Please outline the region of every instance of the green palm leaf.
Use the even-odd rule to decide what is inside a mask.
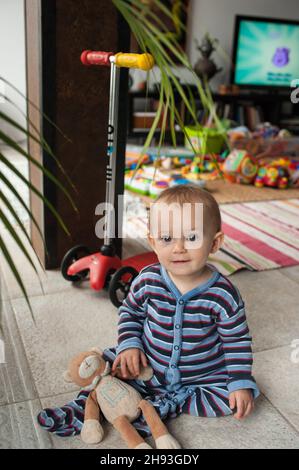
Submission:
[[[141,49],[152,54],[161,73],[159,103],[156,117],[145,141],[137,167],[141,164],[143,156],[149,146],[158,126],[162,112],[170,119],[163,118],[160,133],[159,148],[164,140],[166,126],[169,125],[172,142],[176,147],[176,139],[175,126],[178,125],[189,142],[195,155],[197,154],[186,132],[179,112],[175,105],[176,101],[175,96],[178,95],[188,111],[195,125],[199,124],[196,111],[195,100],[199,98],[203,106],[211,116],[218,130],[224,131],[222,125],[216,113],[212,96],[195,72],[186,54],[182,49],[175,36],[168,34],[169,30],[160,16],[161,13],[168,18],[172,19],[176,26],[185,31],[186,27],[180,20],[165,4],[159,0],[151,0],[149,5],[141,0],[112,0],[115,6],[126,20]],[[173,70],[179,65],[184,66],[192,76],[194,84],[192,88],[181,85]],[[154,4],[155,10],[150,7]],[[194,87],[196,91],[196,97],[194,93]]]
[[[12,194],[25,210],[34,225],[37,229],[45,248],[46,255],[47,253],[44,237],[36,219],[30,209],[28,208],[19,191],[18,185],[12,183],[10,178],[5,170],[9,171],[15,176],[45,204],[56,219],[58,223],[67,235],[71,235],[70,234],[65,224],[53,205],[44,196],[17,168],[0,150],[0,181],[1,185],[0,196],[1,207],[0,208],[0,219],[2,226],[6,229],[8,234],[15,242],[37,275],[37,278],[41,284],[38,272],[31,255],[21,238],[19,233],[23,234],[26,242],[33,248],[30,238],[19,215],[18,214],[11,199],[6,190],[4,193],[4,187]],[[24,159],[32,164],[41,171],[41,173],[55,184],[58,189],[64,193],[74,211],[78,211],[68,191],[56,177],[42,165],[28,152],[12,139],[8,133],[3,131],[0,124],[0,139],[4,144],[21,155]],[[22,132],[27,139],[30,138],[35,142],[54,159],[58,167],[66,177],[67,182],[74,188],[69,178],[47,143],[28,119],[27,122],[35,132],[36,136],[5,113],[0,110],[0,122],[4,121],[12,127]],[[26,300],[33,318],[32,308],[22,279],[11,254],[6,245],[3,237],[0,237],[0,249]],[[7,103],[14,105],[12,101],[6,98]],[[42,266],[37,256],[36,259],[41,266]]]

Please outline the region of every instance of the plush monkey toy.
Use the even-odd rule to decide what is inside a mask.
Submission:
[[[116,376],[111,375],[109,362],[105,362],[101,351],[95,347],[90,351],[80,353],[70,361],[68,370],[64,375],[65,380],[79,385],[82,389],[91,391],[86,403],[84,420],[84,424],[81,433],[82,440],[88,444],[96,444],[102,441],[104,434],[103,428],[100,422],[100,411],[121,435],[129,447],[133,449],[151,449],[131,423],[137,419],[141,412],[151,430],[157,449],[181,449],[180,445],[168,431],[152,404],[145,400],[141,396],[132,386],[121,380],[121,370],[117,370]],[[137,378],[141,380],[150,380],[153,372],[150,366],[141,369],[141,373]]]

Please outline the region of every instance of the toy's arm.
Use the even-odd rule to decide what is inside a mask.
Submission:
[[[86,402],[84,418],[84,423],[83,427],[81,431],[81,437],[84,442],[88,444],[95,444],[101,442],[103,438],[104,432],[102,427],[100,423],[100,408],[97,399],[95,391],[92,391],[88,397]]]

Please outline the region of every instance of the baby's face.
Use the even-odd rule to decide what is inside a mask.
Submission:
[[[156,253],[160,263],[172,274],[176,276],[190,276],[200,271],[205,265],[212,248],[214,237],[206,227],[204,228],[204,212],[202,203],[189,203],[183,206],[176,204],[169,205],[157,202],[151,206],[149,234],[149,241],[153,249]]]

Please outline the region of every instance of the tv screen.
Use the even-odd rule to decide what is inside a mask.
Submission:
[[[233,83],[240,86],[271,87],[290,87],[291,81],[299,78],[299,22],[294,22],[286,20],[282,20],[237,16],[236,19],[233,64],[234,62],[233,77]]]

